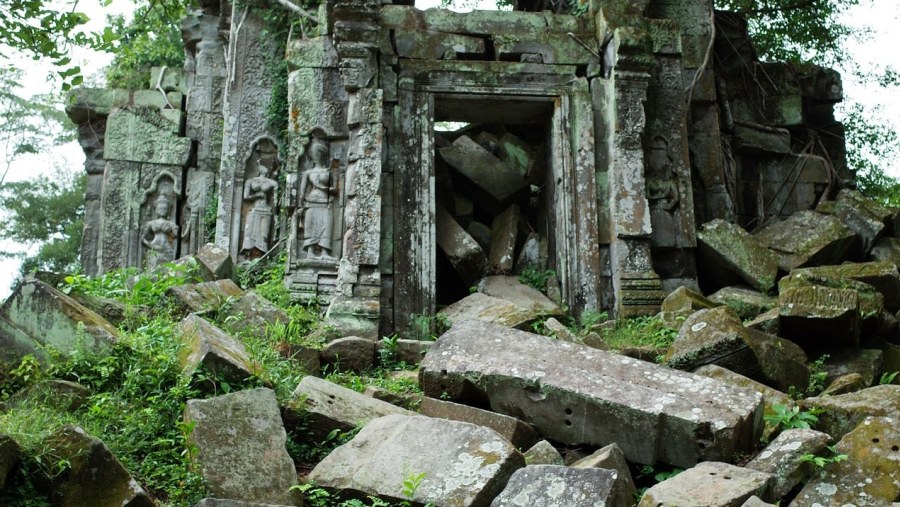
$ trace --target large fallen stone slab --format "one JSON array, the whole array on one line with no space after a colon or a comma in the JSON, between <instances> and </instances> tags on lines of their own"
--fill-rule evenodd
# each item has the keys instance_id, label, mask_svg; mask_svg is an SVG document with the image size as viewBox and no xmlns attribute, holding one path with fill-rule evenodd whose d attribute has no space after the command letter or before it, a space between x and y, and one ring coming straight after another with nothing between
<instances>
[{"instance_id":1,"label":"large fallen stone slab","mask_svg":"<svg viewBox=\"0 0 900 507\"><path fill-rule=\"evenodd\" d=\"M839 439L844 435L852 430L868 417L889 417L900 421L900 385L879 385L856 392L835 396L806 398L798 403L803 410L821 409L816 429L828 433L835 439Z\"/></svg>"},{"instance_id":2,"label":"large fallen stone slab","mask_svg":"<svg viewBox=\"0 0 900 507\"><path fill-rule=\"evenodd\" d=\"M770 499L777 500L787 495L790 491L813 473L814 468L812 464L802 458L806 455L818 455L825 450L831 438L828 434L810 429L788 429L783 432L745 466L749 469L772 474L773 478L766 496Z\"/></svg>"},{"instance_id":3,"label":"large fallen stone slab","mask_svg":"<svg viewBox=\"0 0 900 507\"><path fill-rule=\"evenodd\" d=\"M792 507L802 507L819 505L868 507L885 506L900 498L900 453L898 447L900 440L900 419L888 417L868 417L852 431L844 436L836 446L836 451L847 456L845 460L830 463L814 478L807 483L790 505Z\"/></svg>"},{"instance_id":4,"label":"large fallen stone slab","mask_svg":"<svg viewBox=\"0 0 900 507\"><path fill-rule=\"evenodd\" d=\"M494 507L595 507L599 505L624 505L616 489L617 472L612 470L597 468L578 469L555 465L533 465L517 470L512 476L503 491L489 506Z\"/></svg>"},{"instance_id":5,"label":"large fallen stone slab","mask_svg":"<svg viewBox=\"0 0 900 507\"><path fill-rule=\"evenodd\" d=\"M44 443L47 449L52 449L54 458L68 463L66 472L55 477L52 484L52 505L69 506L118 507L154 507L156 503L115 457L102 441L88 434L80 427L68 425L62 427L49 436Z\"/></svg>"},{"instance_id":6,"label":"large fallen stone slab","mask_svg":"<svg viewBox=\"0 0 900 507\"><path fill-rule=\"evenodd\" d=\"M480 244L464 229L458 223L443 207L437 205L435 217L436 239L438 246L446 256L465 284L472 284L484 275L488 264L487 258Z\"/></svg>"},{"instance_id":7,"label":"large fallen stone slab","mask_svg":"<svg viewBox=\"0 0 900 507\"><path fill-rule=\"evenodd\" d=\"M538 290L520 282L517 276L501 276L487 276L477 283L478 292L510 302L526 310L556 317L564 315L563 311L559 306Z\"/></svg>"},{"instance_id":8,"label":"large fallen stone slab","mask_svg":"<svg viewBox=\"0 0 900 507\"><path fill-rule=\"evenodd\" d=\"M527 329L531 323L544 315L539 311L531 311L503 299L486 295L479 292L476 292L444 308L437 315L451 324L468 320L477 320L512 328Z\"/></svg>"},{"instance_id":9,"label":"large fallen stone slab","mask_svg":"<svg viewBox=\"0 0 900 507\"><path fill-rule=\"evenodd\" d=\"M637 507L677 506L682 507L726 507L739 506L753 495L763 497L772 478L770 474L719 462L704 462L656 485L646 490Z\"/></svg>"},{"instance_id":10,"label":"large fallen stone slab","mask_svg":"<svg viewBox=\"0 0 900 507\"><path fill-rule=\"evenodd\" d=\"M452 145L438 150L442 158L452 167L499 203L505 202L527 185L527 181L519 171L495 156L470 138L464 135L458 138Z\"/></svg>"},{"instance_id":11,"label":"large fallen stone slab","mask_svg":"<svg viewBox=\"0 0 900 507\"><path fill-rule=\"evenodd\" d=\"M12 409L31 406L40 405L62 411L71 412L78 408L92 395L92 391L88 387L74 382L54 379L37 382L12 394L5 404L6 409Z\"/></svg>"},{"instance_id":12,"label":"large fallen stone slab","mask_svg":"<svg viewBox=\"0 0 900 507\"><path fill-rule=\"evenodd\" d=\"M723 306L716 308L699 310L688 317L682 325L677 337L667 351L664 362L670 367L689 371L708 364L716 364L741 374L751 377L759 373L761 368L752 350L748 345L747 330L735 312L730 307Z\"/></svg>"},{"instance_id":13,"label":"large fallen stone slab","mask_svg":"<svg viewBox=\"0 0 900 507\"><path fill-rule=\"evenodd\" d=\"M366 396L357 392L313 376L306 376L301 381L293 393L287 407L290 417L307 417L307 429L311 436L319 442L334 430L347 431L366 424L371 420L388 415L415 415L415 413L386 402Z\"/></svg>"},{"instance_id":14,"label":"large fallen stone slab","mask_svg":"<svg viewBox=\"0 0 900 507\"><path fill-rule=\"evenodd\" d=\"M774 287L778 269L778 258L755 238L738 226L720 219L716 219L703 225L697 233L698 245L698 267L714 280L719 287L732 285L736 278L742 280L754 288L765 293Z\"/></svg>"},{"instance_id":15,"label":"large fallen stone slab","mask_svg":"<svg viewBox=\"0 0 900 507\"><path fill-rule=\"evenodd\" d=\"M863 388L877 384L883 371L883 352L878 349L846 349L831 353L824 363L823 368L826 374L825 385L829 384L841 377L850 374L856 374L860 375Z\"/></svg>"},{"instance_id":16,"label":"large fallen stone slab","mask_svg":"<svg viewBox=\"0 0 900 507\"><path fill-rule=\"evenodd\" d=\"M182 347L178 359L183 373L191 377L201 368L211 374L209 379L201 383L201 387L209 387L211 392L219 379L234 385L244 382L254 374L259 372L259 365L252 361L242 343L196 314L189 314L179 325ZM207 386L207 381L213 385Z\"/></svg>"},{"instance_id":17,"label":"large fallen stone slab","mask_svg":"<svg viewBox=\"0 0 900 507\"><path fill-rule=\"evenodd\" d=\"M219 310L227 301L240 297L244 293L235 282L229 279L183 285L171 287L167 291L167 295L172 299L176 306L185 316L191 313L201 314Z\"/></svg>"},{"instance_id":18,"label":"large fallen stone slab","mask_svg":"<svg viewBox=\"0 0 900 507\"><path fill-rule=\"evenodd\" d=\"M708 299L698 292L688 287L682 286L668 294L661 304L660 311L665 312L672 312L686 317L696 311L713 308L721 305L721 303L716 303Z\"/></svg>"},{"instance_id":19,"label":"large fallen stone slab","mask_svg":"<svg viewBox=\"0 0 900 507\"><path fill-rule=\"evenodd\" d=\"M782 221L773 223L757 231L753 235L760 243L778 255L779 268L787 272L799 267L837 264L844 260L853 247L857 238L855 233L842 223L837 217L821 214L814 211L805 210L794 214Z\"/></svg>"},{"instance_id":20,"label":"large fallen stone slab","mask_svg":"<svg viewBox=\"0 0 900 507\"><path fill-rule=\"evenodd\" d=\"M760 371L755 377L767 385L784 392L789 392L791 387L802 388L808 384L809 377L808 358L803 349L793 342L774 335L753 329L747 329L746 339L760 367Z\"/></svg>"},{"instance_id":21,"label":"large fallen stone slab","mask_svg":"<svg viewBox=\"0 0 900 507\"><path fill-rule=\"evenodd\" d=\"M881 262L847 263L838 265L799 269L792 271L791 275L803 275L812 280L819 279L833 280L837 283L844 280L853 280L871 285L884 296L884 307L892 312L896 312L900 307L900 273L895 263L887 261Z\"/></svg>"},{"instance_id":22,"label":"large fallen stone slab","mask_svg":"<svg viewBox=\"0 0 900 507\"><path fill-rule=\"evenodd\" d=\"M710 295L708 299L713 302L726 305L732 308L738 314L741 319L751 319L761 314L774 308L777 303L777 299L759 292L748 287L742 286L730 286L721 289Z\"/></svg>"},{"instance_id":23,"label":"large fallen stone slab","mask_svg":"<svg viewBox=\"0 0 900 507\"><path fill-rule=\"evenodd\" d=\"M859 246L863 257L865 257L878 240L886 233L888 223L893 215L893 211L866 197L858 191L843 189L838 194L834 208L834 214L849 228L859 236Z\"/></svg>"},{"instance_id":24,"label":"large fallen stone slab","mask_svg":"<svg viewBox=\"0 0 900 507\"><path fill-rule=\"evenodd\" d=\"M299 493L289 489L297 483L297 474L292 461L286 450L286 434L277 402L273 391L264 388L243 391L202 400L188 400L184 416L186 422L194 425L189 440L196 450L191 456L212 497L254 502L295 505L299 504Z\"/></svg>"},{"instance_id":25,"label":"large fallen stone slab","mask_svg":"<svg viewBox=\"0 0 900 507\"><path fill-rule=\"evenodd\" d=\"M816 286L791 288L779 295L778 319L780 335L796 343L808 351L841 346L858 346L860 335L860 323L859 296L857 290Z\"/></svg>"},{"instance_id":26,"label":"large fallen stone slab","mask_svg":"<svg viewBox=\"0 0 900 507\"><path fill-rule=\"evenodd\" d=\"M762 428L762 397L758 394L711 379L579 345L477 321L465 321L456 324L435 343L420 366L420 382L426 395L463 402L480 401L489 404L492 410L516 417L530 423L545 437L565 444L603 446L616 442L630 461L648 464L662 461L685 467L707 459L731 459L735 452L748 452L758 439Z\"/></svg>"},{"instance_id":27,"label":"large fallen stone slab","mask_svg":"<svg viewBox=\"0 0 900 507\"><path fill-rule=\"evenodd\" d=\"M452 402L427 397L423 397L419 404L418 410L420 414L431 417L461 421L491 428L519 449L527 449L538 441L538 434L531 426L513 417Z\"/></svg>"},{"instance_id":28,"label":"large fallen stone slab","mask_svg":"<svg viewBox=\"0 0 900 507\"><path fill-rule=\"evenodd\" d=\"M38 358L46 358L46 348L50 346L65 356L83 347L94 350L103 350L118 340L118 331L104 318L53 287L36 279L27 279L20 284L0 308L0 361L17 365L25 355L31 354Z\"/></svg>"},{"instance_id":29,"label":"large fallen stone slab","mask_svg":"<svg viewBox=\"0 0 900 507\"><path fill-rule=\"evenodd\" d=\"M431 502L436 505L485 507L498 495L514 471L525 465L523 456L508 442L491 429L467 423L419 416L388 415L371 421L349 442L337 448L316 466L308 478L318 485L362 498L372 494L388 501L410 501L416 505ZM403 494L403 483L411 476L421 476L421 480L410 499Z\"/></svg>"},{"instance_id":30,"label":"large fallen stone slab","mask_svg":"<svg viewBox=\"0 0 900 507\"><path fill-rule=\"evenodd\" d=\"M355 336L349 336L328 342L322 349L320 354L321 362L331 366L338 370L347 370L357 372L361 372L372 368L375 363L376 343L371 340Z\"/></svg>"},{"instance_id":31,"label":"large fallen stone slab","mask_svg":"<svg viewBox=\"0 0 900 507\"><path fill-rule=\"evenodd\" d=\"M512 272L515 259L515 251L520 215L520 208L516 205L512 205L494 218L491 228L491 243L489 255L489 270L491 274L506 275Z\"/></svg>"}]
</instances>

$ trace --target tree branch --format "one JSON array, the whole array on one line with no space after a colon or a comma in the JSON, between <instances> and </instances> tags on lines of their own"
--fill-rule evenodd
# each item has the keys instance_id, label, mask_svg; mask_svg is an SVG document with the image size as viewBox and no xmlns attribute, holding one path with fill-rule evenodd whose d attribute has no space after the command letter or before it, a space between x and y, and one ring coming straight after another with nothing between
<instances>
[{"instance_id":1,"label":"tree branch","mask_svg":"<svg viewBox=\"0 0 900 507\"><path fill-rule=\"evenodd\" d=\"M298 14L318 24L320 23L318 17L315 16L293 3L289 0L277 0L278 3L289 10Z\"/></svg>"}]
</instances>

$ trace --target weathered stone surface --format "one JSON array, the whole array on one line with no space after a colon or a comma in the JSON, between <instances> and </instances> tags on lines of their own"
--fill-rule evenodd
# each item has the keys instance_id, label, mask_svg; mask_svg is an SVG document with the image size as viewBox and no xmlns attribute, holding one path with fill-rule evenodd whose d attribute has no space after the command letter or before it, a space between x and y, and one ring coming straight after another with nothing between
<instances>
[{"instance_id":1,"label":"weathered stone surface","mask_svg":"<svg viewBox=\"0 0 900 507\"><path fill-rule=\"evenodd\" d=\"M25 405L42 405L65 411L73 411L80 407L93 393L90 389L78 383L61 380L53 379L39 382L13 394L5 404L8 409L12 409Z\"/></svg>"},{"instance_id":2,"label":"weathered stone surface","mask_svg":"<svg viewBox=\"0 0 900 507\"><path fill-rule=\"evenodd\" d=\"M325 345L321 351L320 356L323 363L332 365L341 370L347 370L361 372L373 367L375 363L375 357L376 345L374 341L354 336L349 336L332 341Z\"/></svg>"},{"instance_id":3,"label":"weathered stone surface","mask_svg":"<svg viewBox=\"0 0 900 507\"><path fill-rule=\"evenodd\" d=\"M287 409L298 416L305 416L309 419L308 429L313 437L320 440L333 430L348 431L373 419L392 414L405 415L415 415L415 413L386 402L368 397L354 391L316 377L306 376L301 381L293 393Z\"/></svg>"},{"instance_id":4,"label":"weathered stone surface","mask_svg":"<svg viewBox=\"0 0 900 507\"><path fill-rule=\"evenodd\" d=\"M774 504L768 503L764 501L758 497L754 495L747 499L740 507L778 507L778 504Z\"/></svg>"},{"instance_id":5,"label":"weathered stone surface","mask_svg":"<svg viewBox=\"0 0 900 507\"><path fill-rule=\"evenodd\" d=\"M453 401L475 398L489 402L492 410L514 416L532 424L544 436L563 443L603 446L616 442L631 461L653 463L659 460L682 466L689 466L708 457L730 458L735 452L751 447L761 431L761 396L720 382L591 348L477 321L466 321L456 325L435 343L420 366L420 383L427 396L447 396Z\"/></svg>"},{"instance_id":6,"label":"weathered stone surface","mask_svg":"<svg viewBox=\"0 0 900 507\"><path fill-rule=\"evenodd\" d=\"M66 506L127 507L152 507L156 505L154 501L121 464L102 441L88 434L81 427L66 425L54 432L44 442L48 449L54 449L54 456L58 459L68 461L67 472L54 478L51 495L54 505Z\"/></svg>"},{"instance_id":7,"label":"weathered stone surface","mask_svg":"<svg viewBox=\"0 0 900 507\"><path fill-rule=\"evenodd\" d=\"M211 391L215 389L216 385L206 385L207 382L214 382L217 378L236 385L244 382L259 371L259 366L252 362L242 343L196 314L191 314L178 325L183 347L179 355L179 362L184 373L191 376L200 368L212 374L211 378L202 382L201 387L207 388Z\"/></svg>"},{"instance_id":8,"label":"weathered stone surface","mask_svg":"<svg viewBox=\"0 0 900 507\"><path fill-rule=\"evenodd\" d=\"M698 292L690 288L682 286L678 288L666 296L661 305L660 310L663 312L672 312L686 316L698 310L707 309L720 305L706 298Z\"/></svg>"},{"instance_id":9,"label":"weathered stone surface","mask_svg":"<svg viewBox=\"0 0 900 507\"><path fill-rule=\"evenodd\" d=\"M487 258L480 244L461 227L443 207L437 205L435 217L436 239L438 247L442 250L464 282L468 284L473 283L484 275L487 265Z\"/></svg>"},{"instance_id":10,"label":"weathered stone surface","mask_svg":"<svg viewBox=\"0 0 900 507\"><path fill-rule=\"evenodd\" d=\"M525 177L530 180L535 163L536 156L532 147L513 134L506 132L499 140L499 152L498 157L507 163Z\"/></svg>"},{"instance_id":11,"label":"weathered stone surface","mask_svg":"<svg viewBox=\"0 0 900 507\"><path fill-rule=\"evenodd\" d=\"M528 285L521 283L516 276L488 276L479 281L477 285L478 292L510 302L526 310L552 316L561 316L565 313L559 306L539 291Z\"/></svg>"},{"instance_id":12,"label":"weathered stone surface","mask_svg":"<svg viewBox=\"0 0 900 507\"><path fill-rule=\"evenodd\" d=\"M253 389L202 400L188 400L185 412L185 421L195 424L189 440L197 452L192 456L213 497L253 502L298 505L298 493L288 490L298 482L294 465L285 448L286 434L274 392L268 389Z\"/></svg>"},{"instance_id":13,"label":"weathered stone surface","mask_svg":"<svg viewBox=\"0 0 900 507\"><path fill-rule=\"evenodd\" d=\"M808 482L790 505L794 507L803 507L811 505L853 505L862 507L887 505L900 497L900 455L897 450L900 439L900 422L897 418L885 417L870 417L861 422L854 430L844 436L836 446L837 453L847 455L847 460L827 464L817 477Z\"/></svg>"},{"instance_id":14,"label":"weathered stone surface","mask_svg":"<svg viewBox=\"0 0 900 507\"><path fill-rule=\"evenodd\" d=\"M467 136L461 136L450 146L438 150L443 160L470 180L477 186L499 203L503 203L526 186L527 182L517 170L499 159Z\"/></svg>"},{"instance_id":15,"label":"weathered stone surface","mask_svg":"<svg viewBox=\"0 0 900 507\"><path fill-rule=\"evenodd\" d=\"M900 266L900 238L889 237L885 237L878 240L878 241L872 249L870 254L873 261L890 262Z\"/></svg>"},{"instance_id":16,"label":"weathered stone surface","mask_svg":"<svg viewBox=\"0 0 900 507\"><path fill-rule=\"evenodd\" d=\"M698 267L710 275L720 287L730 285L737 277L761 292L768 292L775 284L778 267L777 257L762 245L751 235L736 225L718 219L707 223L697 232L698 246Z\"/></svg>"},{"instance_id":17,"label":"weathered stone surface","mask_svg":"<svg viewBox=\"0 0 900 507\"><path fill-rule=\"evenodd\" d=\"M730 507L740 505L751 496L763 496L772 478L770 474L719 462L703 462L646 490L637 507L678 506Z\"/></svg>"},{"instance_id":18,"label":"weathered stone surface","mask_svg":"<svg viewBox=\"0 0 900 507\"><path fill-rule=\"evenodd\" d=\"M620 503L621 497L616 494L615 488L618 472L600 468L591 468L577 469L555 465L534 465L517 470L512 476L501 494L491 503L491 507L595 507L599 505L625 505Z\"/></svg>"},{"instance_id":19,"label":"weathered stone surface","mask_svg":"<svg viewBox=\"0 0 900 507\"><path fill-rule=\"evenodd\" d=\"M524 453L525 462L528 466L535 465L564 465L564 459L552 444L545 440L541 440L530 448Z\"/></svg>"},{"instance_id":20,"label":"weathered stone surface","mask_svg":"<svg viewBox=\"0 0 900 507\"><path fill-rule=\"evenodd\" d=\"M460 404L428 397L423 397L419 406L419 413L426 416L465 422L491 428L519 449L526 449L536 443L539 437L536 431L529 425L513 417Z\"/></svg>"},{"instance_id":21,"label":"weathered stone surface","mask_svg":"<svg viewBox=\"0 0 900 507\"><path fill-rule=\"evenodd\" d=\"M398 56L403 58L440 60L441 59L454 59L460 56L472 56L483 57L485 50L484 39L456 34L418 30L412 31L396 30L394 38Z\"/></svg>"},{"instance_id":22,"label":"weathered stone surface","mask_svg":"<svg viewBox=\"0 0 900 507\"><path fill-rule=\"evenodd\" d=\"M747 329L746 340L761 368L756 376L765 383L783 392L789 392L791 387L803 388L809 380L809 371L807 365L808 359L802 348L790 341L773 335L752 329Z\"/></svg>"},{"instance_id":23,"label":"weathered stone surface","mask_svg":"<svg viewBox=\"0 0 900 507\"><path fill-rule=\"evenodd\" d=\"M118 339L118 331L102 317L56 289L36 279L28 279L21 283L0 309L0 360L17 364L26 355L31 354L39 358L46 357L45 347L52 347L66 356L81 347L99 350L108 347Z\"/></svg>"},{"instance_id":24,"label":"weathered stone surface","mask_svg":"<svg viewBox=\"0 0 900 507\"><path fill-rule=\"evenodd\" d=\"M820 396L834 396L859 391L869 386L859 373L849 373L838 377L832 380L822 392Z\"/></svg>"},{"instance_id":25,"label":"weathered stone surface","mask_svg":"<svg viewBox=\"0 0 900 507\"><path fill-rule=\"evenodd\" d=\"M8 436L0 434L0 492L4 488L7 477L9 473L18 463L20 455L20 448L18 444Z\"/></svg>"},{"instance_id":26,"label":"weathered stone surface","mask_svg":"<svg viewBox=\"0 0 900 507\"><path fill-rule=\"evenodd\" d=\"M202 314L206 312L218 310L226 301L233 300L244 293L230 278L216 281L182 285L169 288L167 294L185 315L192 313Z\"/></svg>"},{"instance_id":27,"label":"weathered stone surface","mask_svg":"<svg viewBox=\"0 0 900 507\"><path fill-rule=\"evenodd\" d=\"M865 263L846 263L840 265L801 269L793 271L791 275L804 275L813 280L820 278L835 280L853 280L871 285L884 296L884 307L893 312L900 309L900 274L896 265L891 262L867 262Z\"/></svg>"},{"instance_id":28,"label":"weathered stone surface","mask_svg":"<svg viewBox=\"0 0 900 507\"><path fill-rule=\"evenodd\" d=\"M805 479L814 471L811 464L800 459L805 454L817 455L825 449L831 438L828 434L809 429L790 429L782 432L745 466L750 469L772 474L773 478L766 498L777 500L788 494L794 487Z\"/></svg>"},{"instance_id":29,"label":"weathered stone surface","mask_svg":"<svg viewBox=\"0 0 900 507\"><path fill-rule=\"evenodd\" d=\"M751 319L761 314L774 308L777 303L777 299L754 290L747 287L739 286L729 286L721 289L710 295L708 299L713 302L726 305L732 308L738 315L742 319Z\"/></svg>"},{"instance_id":30,"label":"weathered stone surface","mask_svg":"<svg viewBox=\"0 0 900 507\"><path fill-rule=\"evenodd\" d=\"M613 443L600 449L592 454L575 462L570 466L573 468L599 468L617 471L617 475L615 488L617 500L615 504L626 505L632 503L635 497L636 490L627 461L623 453L617 444Z\"/></svg>"},{"instance_id":31,"label":"weathered stone surface","mask_svg":"<svg viewBox=\"0 0 900 507\"><path fill-rule=\"evenodd\" d=\"M747 331L734 311L727 307L719 307L695 312L684 321L677 337L666 353L665 360L667 365L674 368L690 371L707 364L716 364L741 374L752 377L760 371L760 366L748 344Z\"/></svg>"},{"instance_id":32,"label":"weathered stone surface","mask_svg":"<svg viewBox=\"0 0 900 507\"><path fill-rule=\"evenodd\" d=\"M520 208L516 205L512 205L494 218L491 228L491 243L489 255L489 270L491 274L506 275L512 272L515 259L515 249L520 216Z\"/></svg>"},{"instance_id":33,"label":"weathered stone surface","mask_svg":"<svg viewBox=\"0 0 900 507\"><path fill-rule=\"evenodd\" d=\"M395 360L404 362L409 365L416 365L420 363L424 356L433 344L431 341L418 340L398 339L396 343L395 356Z\"/></svg>"},{"instance_id":34,"label":"weathered stone surface","mask_svg":"<svg viewBox=\"0 0 900 507\"><path fill-rule=\"evenodd\" d=\"M233 262L227 251L213 244L209 243L201 247L195 257L212 275L214 280L232 278L233 274Z\"/></svg>"},{"instance_id":35,"label":"weathered stone surface","mask_svg":"<svg viewBox=\"0 0 900 507\"><path fill-rule=\"evenodd\" d=\"M783 221L773 223L752 234L760 243L777 254L779 259L779 268L787 272L799 267L837 264L844 260L855 244L856 234L841 222L837 217L821 214L814 211L802 211L792 215Z\"/></svg>"},{"instance_id":36,"label":"weathered stone surface","mask_svg":"<svg viewBox=\"0 0 900 507\"><path fill-rule=\"evenodd\" d=\"M155 108L123 108L112 111L107 120L104 150L104 159L174 166L185 166L189 158L191 147L191 139L177 136L178 124L173 124L163 117L160 110ZM160 96L155 91L153 96Z\"/></svg>"},{"instance_id":37,"label":"weathered stone surface","mask_svg":"<svg viewBox=\"0 0 900 507\"><path fill-rule=\"evenodd\" d=\"M839 439L844 435L851 431L867 417L889 417L900 421L900 385L879 385L855 392L836 396L807 398L798 402L802 409L809 410L817 407L825 410L820 415L816 428L831 435L835 439Z\"/></svg>"},{"instance_id":38,"label":"weathered stone surface","mask_svg":"<svg viewBox=\"0 0 900 507\"><path fill-rule=\"evenodd\" d=\"M149 314L152 310L143 305L132 306L130 307L121 301L114 299L77 293L69 293L70 297L101 316L114 326L119 327L128 317L140 314Z\"/></svg>"},{"instance_id":39,"label":"weathered stone surface","mask_svg":"<svg viewBox=\"0 0 900 507\"><path fill-rule=\"evenodd\" d=\"M503 299L476 292L442 309L438 315L453 324L469 320L477 320L508 327L519 328L526 328L535 320L540 317L542 313L527 310Z\"/></svg>"},{"instance_id":40,"label":"weathered stone surface","mask_svg":"<svg viewBox=\"0 0 900 507\"><path fill-rule=\"evenodd\" d=\"M779 308L774 308L746 322L745 327L771 334L779 334Z\"/></svg>"},{"instance_id":41,"label":"weathered stone surface","mask_svg":"<svg viewBox=\"0 0 900 507\"><path fill-rule=\"evenodd\" d=\"M291 321L286 312L251 289L236 298L232 299L222 309L227 317L233 317L230 327L237 331L250 332L257 336L263 336L276 325L287 325Z\"/></svg>"},{"instance_id":42,"label":"weathered stone surface","mask_svg":"<svg viewBox=\"0 0 900 507\"><path fill-rule=\"evenodd\" d=\"M319 375L321 366L318 348L307 345L282 342L276 345L276 348L282 357L296 361L304 373L311 375Z\"/></svg>"},{"instance_id":43,"label":"weathered stone surface","mask_svg":"<svg viewBox=\"0 0 900 507\"><path fill-rule=\"evenodd\" d=\"M878 240L886 231L886 226L893 213L873 200L866 197L856 190L842 189L838 195L834 207L834 214L849 228L859 236L862 256L866 256Z\"/></svg>"},{"instance_id":44,"label":"weathered stone surface","mask_svg":"<svg viewBox=\"0 0 900 507\"><path fill-rule=\"evenodd\" d=\"M198 502L194 507L289 507L282 505L267 504L225 499L205 498Z\"/></svg>"},{"instance_id":45,"label":"weathered stone surface","mask_svg":"<svg viewBox=\"0 0 900 507\"><path fill-rule=\"evenodd\" d=\"M762 125L740 122L735 122L733 136L736 150L741 153L757 155L766 154L789 154L791 150L791 139L789 131L785 129L767 127Z\"/></svg>"},{"instance_id":46,"label":"weathered stone surface","mask_svg":"<svg viewBox=\"0 0 900 507\"><path fill-rule=\"evenodd\" d=\"M859 342L859 296L857 290L814 286L788 289L779 295L779 335L795 342L806 350L811 350L844 345L857 346Z\"/></svg>"},{"instance_id":47,"label":"weathered stone surface","mask_svg":"<svg viewBox=\"0 0 900 507\"><path fill-rule=\"evenodd\" d=\"M883 351L876 349L850 349L831 353L823 366L827 374L825 382L830 383L842 376L852 373L858 373L862 378L863 387L868 387L877 383L883 370Z\"/></svg>"},{"instance_id":48,"label":"weathered stone surface","mask_svg":"<svg viewBox=\"0 0 900 507\"><path fill-rule=\"evenodd\" d=\"M499 492L515 470L524 466L524 459L509 443L492 430L468 423L418 416L389 415L371 421L349 442L339 447L317 465L308 477L318 485L356 495L374 495L389 501L408 500L415 503L432 502L437 505L485 507ZM424 474L412 498L405 498L402 492L403 482L410 474Z\"/></svg>"},{"instance_id":49,"label":"weathered stone surface","mask_svg":"<svg viewBox=\"0 0 900 507\"><path fill-rule=\"evenodd\" d=\"M543 334L547 336L553 337L559 340L575 343L579 343L580 341L576 335L564 325L555 318L551 317L543 322Z\"/></svg>"}]
</instances>

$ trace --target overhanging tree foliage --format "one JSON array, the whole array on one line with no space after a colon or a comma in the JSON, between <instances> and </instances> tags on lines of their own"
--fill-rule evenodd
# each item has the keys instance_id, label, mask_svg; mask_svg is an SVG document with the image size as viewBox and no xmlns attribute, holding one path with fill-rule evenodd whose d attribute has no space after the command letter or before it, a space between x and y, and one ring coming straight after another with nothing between
<instances>
[{"instance_id":1,"label":"overhanging tree foliage","mask_svg":"<svg viewBox=\"0 0 900 507\"><path fill-rule=\"evenodd\" d=\"M179 24L185 13L186 4L182 1L144 3L137 8L131 21L126 21L122 15L108 18L109 27L116 35L115 56L106 71L107 86L114 88L141 89L149 86L151 68L166 66L180 69L184 63L184 52Z\"/></svg>"}]
</instances>

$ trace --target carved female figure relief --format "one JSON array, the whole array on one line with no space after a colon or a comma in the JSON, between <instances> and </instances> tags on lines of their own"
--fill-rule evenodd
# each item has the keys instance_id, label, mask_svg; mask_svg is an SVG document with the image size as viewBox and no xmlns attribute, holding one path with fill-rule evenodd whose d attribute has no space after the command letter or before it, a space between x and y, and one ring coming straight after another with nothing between
<instances>
[{"instance_id":1,"label":"carved female figure relief","mask_svg":"<svg viewBox=\"0 0 900 507\"><path fill-rule=\"evenodd\" d=\"M307 258L331 258L333 227L332 207L333 203L332 195L336 192L336 187L332 186L332 176L328 164L329 148L325 141L315 137L311 143L310 151L313 167L307 170L302 174L299 188L300 202L303 216L300 225L302 229L302 247L307 253Z\"/></svg>"},{"instance_id":2,"label":"carved female figure relief","mask_svg":"<svg viewBox=\"0 0 900 507\"><path fill-rule=\"evenodd\" d=\"M252 205L247 213L244 225L243 238L241 250L245 252L251 252L255 249L260 253L266 253L270 247L270 238L274 214L274 197L278 186L277 181L271 178L274 162L271 158L264 155L257 144L250 159L248 172L252 171L254 165L257 175L245 181L243 195L244 203Z\"/></svg>"},{"instance_id":3,"label":"carved female figure relief","mask_svg":"<svg viewBox=\"0 0 900 507\"><path fill-rule=\"evenodd\" d=\"M141 232L141 242L148 250L146 257L146 266L148 270L153 269L164 263L173 261L175 257L175 247L179 226L169 218L172 206L172 202L166 194L160 194L154 204L154 218L146 224Z\"/></svg>"}]
</instances>

